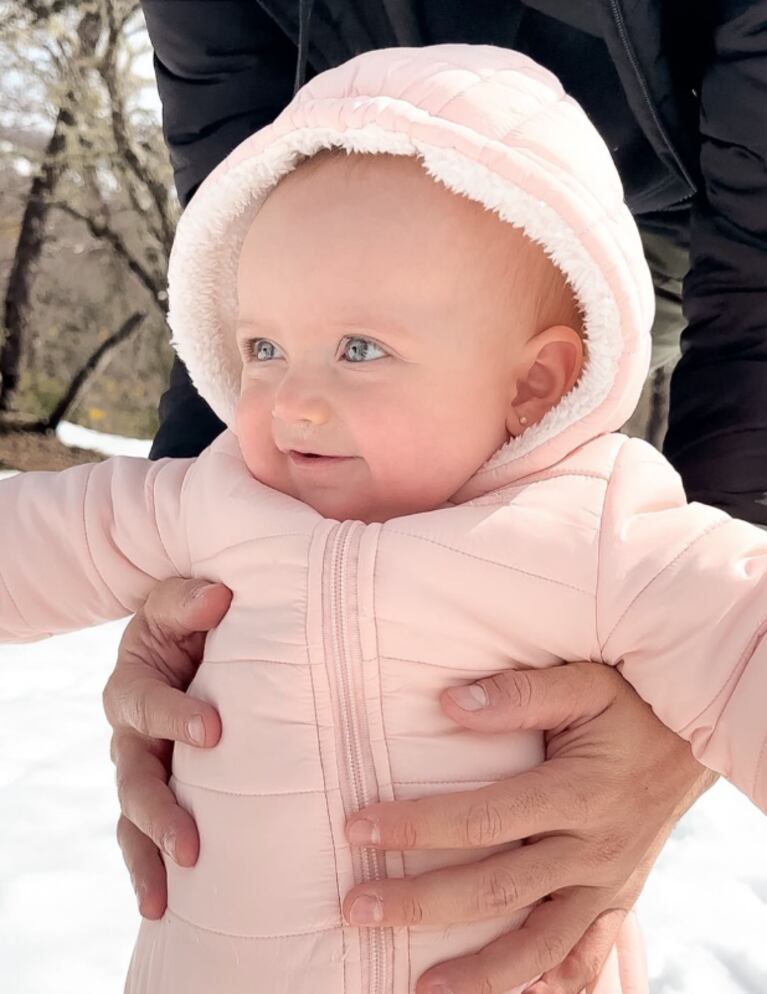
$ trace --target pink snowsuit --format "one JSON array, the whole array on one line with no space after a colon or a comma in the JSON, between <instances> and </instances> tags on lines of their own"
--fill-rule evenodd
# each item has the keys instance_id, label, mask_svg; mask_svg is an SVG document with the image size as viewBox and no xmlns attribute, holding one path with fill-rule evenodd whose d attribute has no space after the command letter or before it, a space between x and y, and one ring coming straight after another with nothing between
<instances>
[{"instance_id":1,"label":"pink snowsuit","mask_svg":"<svg viewBox=\"0 0 767 994\"><path fill-rule=\"evenodd\" d=\"M175 746L172 787L200 826L200 858L192 870L168 864L168 910L159 922L143 921L126 989L131 994L406 994L427 966L479 948L524 920L525 913L446 928L356 929L342 924L341 898L357 882L468 862L502 849L380 853L349 848L342 829L349 815L368 803L479 787L539 764L544 754L539 733L481 735L458 728L437 704L441 689L495 673L518 661L537 668L585 658L616 665L666 724L690 741L698 757L767 808L765 749L767 534L705 506L687 505L678 476L650 446L615 433L635 405L647 367L653 290L610 156L582 113L550 74L516 52L455 45L369 52L310 81L275 123L249 139L205 182L182 218L170 268L171 319L176 345L203 394L230 425L239 382L231 329L233 266L248 222L267 191L303 156L330 145L419 156L431 174L524 228L566 273L584 311L590 359L578 385L543 421L500 449L442 509L374 524L334 521L251 478L230 429L196 460L115 459L58 474L30 473L0 483L0 520L6 523L0 560L0 639L35 639L126 615L139 607L157 581L177 574L221 581L234 592L231 610L210 637L190 692L218 707L224 732L215 750ZM598 994L641 994L647 990L637 949L627 940L603 972Z\"/></svg>"}]
</instances>

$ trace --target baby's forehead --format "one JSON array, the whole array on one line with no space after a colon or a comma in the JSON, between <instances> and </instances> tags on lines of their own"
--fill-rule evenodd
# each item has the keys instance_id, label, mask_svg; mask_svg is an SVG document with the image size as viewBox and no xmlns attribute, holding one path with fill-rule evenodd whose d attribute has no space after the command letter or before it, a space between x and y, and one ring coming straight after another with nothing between
<instances>
[{"instance_id":1,"label":"baby's forehead","mask_svg":"<svg viewBox=\"0 0 767 994\"><path fill-rule=\"evenodd\" d=\"M325 249L318 261L328 257L339 231L336 218L365 216L365 220L344 228L345 233L359 243L381 242L411 258L415 245L429 252L428 262L455 279L457 271L467 283L487 285L507 299L509 294L531 296L545 281L551 285L551 264L540 246L535 244L517 227L475 200L455 192L430 175L420 159L412 155L351 153L338 148L323 150L303 160L277 183L260 210L271 207L279 230L305 231L330 202L337 212L331 219L324 213L322 238ZM257 213L246 237L246 244L255 233L260 221Z\"/></svg>"},{"instance_id":2,"label":"baby's forehead","mask_svg":"<svg viewBox=\"0 0 767 994\"><path fill-rule=\"evenodd\" d=\"M383 211L389 206L406 211L411 225L442 232L456 245L472 241L489 253L500 248L512 256L519 255L521 263L529 253L530 243L519 228L506 221L479 202L451 190L441 181L430 175L421 160L413 155L350 153L343 149L324 149L301 161L276 184L267 199L305 208L322 203L330 193L347 201L348 211L354 211L358 202L379 204ZM375 237L375 230L369 230L369 237ZM259 222L257 214L252 224Z\"/></svg>"}]
</instances>

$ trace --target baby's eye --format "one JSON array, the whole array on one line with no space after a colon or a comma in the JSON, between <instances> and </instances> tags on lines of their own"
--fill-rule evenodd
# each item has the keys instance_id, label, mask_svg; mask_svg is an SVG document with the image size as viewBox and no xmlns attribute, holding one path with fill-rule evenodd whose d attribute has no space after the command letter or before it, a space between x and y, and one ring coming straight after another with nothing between
<instances>
[{"instance_id":1,"label":"baby's eye","mask_svg":"<svg viewBox=\"0 0 767 994\"><path fill-rule=\"evenodd\" d=\"M345 340L343 353L343 357L350 362L357 363L380 358L385 356L386 352L375 342L369 339L361 337L350 337Z\"/></svg>"},{"instance_id":2,"label":"baby's eye","mask_svg":"<svg viewBox=\"0 0 767 994\"><path fill-rule=\"evenodd\" d=\"M273 342L265 339L252 339L247 342L247 357L259 362L277 358L278 348Z\"/></svg>"}]
</instances>

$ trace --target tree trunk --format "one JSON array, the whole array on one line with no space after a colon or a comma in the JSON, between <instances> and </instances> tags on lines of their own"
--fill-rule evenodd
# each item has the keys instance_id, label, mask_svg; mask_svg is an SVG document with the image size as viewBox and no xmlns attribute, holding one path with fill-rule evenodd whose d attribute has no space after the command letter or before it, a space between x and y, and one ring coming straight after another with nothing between
<instances>
[{"instance_id":1,"label":"tree trunk","mask_svg":"<svg viewBox=\"0 0 767 994\"><path fill-rule=\"evenodd\" d=\"M10 411L12 397L18 385L21 355L35 266L40 257L45 237L45 228L51 197L65 168L61 153L64 149L66 129L73 126L75 122L71 108L76 98L70 91L59 110L54 130L45 152L42 166L30 187L5 296L3 321L4 337L0 354L0 413ZM101 17L99 13L89 12L83 16L78 27L79 45L78 59L93 56L101 29Z\"/></svg>"},{"instance_id":2,"label":"tree trunk","mask_svg":"<svg viewBox=\"0 0 767 994\"><path fill-rule=\"evenodd\" d=\"M59 402L47 419L34 426L36 430L54 431L70 409L76 402L87 383L113 350L133 334L143 321L145 317L143 313L135 312L122 324L120 328L100 345L91 355L74 376Z\"/></svg>"}]
</instances>

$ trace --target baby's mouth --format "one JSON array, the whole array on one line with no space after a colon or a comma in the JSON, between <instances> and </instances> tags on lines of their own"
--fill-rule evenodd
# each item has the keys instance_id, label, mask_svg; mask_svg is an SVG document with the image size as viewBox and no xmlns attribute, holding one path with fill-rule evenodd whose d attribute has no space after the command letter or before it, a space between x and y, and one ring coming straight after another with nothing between
<instances>
[{"instance_id":1,"label":"baby's mouth","mask_svg":"<svg viewBox=\"0 0 767 994\"><path fill-rule=\"evenodd\" d=\"M332 455L310 452L304 452L297 450L288 450L288 457L297 465L341 463L354 457L337 455Z\"/></svg>"}]
</instances>

